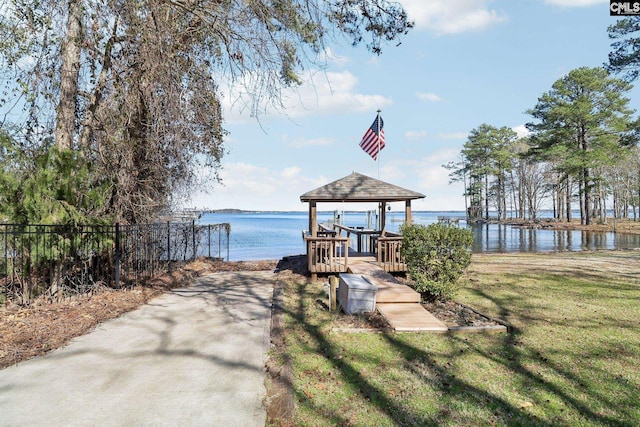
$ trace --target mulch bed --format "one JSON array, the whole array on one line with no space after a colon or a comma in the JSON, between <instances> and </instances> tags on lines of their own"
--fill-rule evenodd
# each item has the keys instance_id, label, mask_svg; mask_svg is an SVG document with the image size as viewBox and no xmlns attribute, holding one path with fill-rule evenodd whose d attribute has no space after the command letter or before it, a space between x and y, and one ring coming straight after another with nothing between
<instances>
[{"instance_id":1,"label":"mulch bed","mask_svg":"<svg viewBox=\"0 0 640 427\"><path fill-rule=\"evenodd\" d=\"M501 326L502 324L472 309L454 301L435 301L422 303L423 307L444 323L450 328L475 327Z\"/></svg>"}]
</instances>

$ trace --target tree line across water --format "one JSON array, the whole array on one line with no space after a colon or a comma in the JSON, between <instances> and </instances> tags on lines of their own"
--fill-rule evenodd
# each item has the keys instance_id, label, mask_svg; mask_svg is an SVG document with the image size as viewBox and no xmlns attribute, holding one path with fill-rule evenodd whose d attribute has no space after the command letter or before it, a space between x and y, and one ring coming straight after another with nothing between
<instances>
[{"instance_id":1,"label":"tree line across water","mask_svg":"<svg viewBox=\"0 0 640 427\"><path fill-rule=\"evenodd\" d=\"M637 35L640 30L640 17L628 17L607 28L613 42L608 64L604 67L584 67L573 70L555 82L550 90L544 93L533 108L527 111L532 119L526 126L530 133L520 138L512 128L482 124L471 131L456 161L443 166L450 171L450 180L464 183L467 215L471 220L488 220L490 210L495 210L500 221L507 218L507 212L516 213L517 217L524 219L535 219L542 206L552 206L555 219L572 221L572 207L578 204L581 224L588 225L594 221L606 223L608 210L617 218L640 218L640 119L634 117L626 95L632 87L631 82L638 77L640 68L640 50Z\"/></svg>"},{"instance_id":2,"label":"tree line across water","mask_svg":"<svg viewBox=\"0 0 640 427\"><path fill-rule=\"evenodd\" d=\"M509 211L519 218L535 219L542 206L552 206L555 218L572 221L572 207L577 202L579 206L581 224L589 225L594 220L606 222L607 210L612 210L616 218L626 218L632 215L635 220L640 216L640 150L638 146L638 121L633 121L625 92L631 87L627 82L611 77L603 68L579 68L557 81L549 92L540 97L536 106L529 111L534 120L527 124L530 134L521 138L510 128L483 124L472 130L459 155L459 161L447 164L452 181L464 182L466 210L470 219L489 219L490 210L495 211L499 220L506 219Z\"/></svg>"}]
</instances>

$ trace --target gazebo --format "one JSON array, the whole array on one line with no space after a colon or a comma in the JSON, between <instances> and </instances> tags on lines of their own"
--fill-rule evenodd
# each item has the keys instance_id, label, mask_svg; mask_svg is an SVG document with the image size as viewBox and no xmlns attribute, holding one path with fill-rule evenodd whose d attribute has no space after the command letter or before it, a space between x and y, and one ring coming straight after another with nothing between
<instances>
[{"instance_id":1,"label":"gazebo","mask_svg":"<svg viewBox=\"0 0 640 427\"><path fill-rule=\"evenodd\" d=\"M309 202L309 228L302 233L306 243L309 271L314 276L320 273L339 273L348 271L351 235L357 236L357 249L351 249L352 257L368 257L377 260L378 265L386 271L405 271L406 267L400 253L402 236L385 230L387 203L405 201L405 223L411 223L411 200L425 198L425 195L354 172L352 174L306 193L300 196L301 202ZM380 221L379 229L349 228L337 222L330 225L319 224L317 220L317 203L332 203L374 203L379 207ZM361 252L361 243L363 238L370 238L369 252Z\"/></svg>"}]
</instances>

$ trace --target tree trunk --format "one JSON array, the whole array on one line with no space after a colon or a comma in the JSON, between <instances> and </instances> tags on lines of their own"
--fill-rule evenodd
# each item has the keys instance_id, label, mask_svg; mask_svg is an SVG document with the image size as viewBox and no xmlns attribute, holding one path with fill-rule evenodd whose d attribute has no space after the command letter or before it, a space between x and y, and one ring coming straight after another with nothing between
<instances>
[{"instance_id":1,"label":"tree trunk","mask_svg":"<svg viewBox=\"0 0 640 427\"><path fill-rule=\"evenodd\" d=\"M498 220L502 220L504 212L503 211L503 202L502 185L502 181L500 175L498 175L497 180L496 203L498 218Z\"/></svg>"},{"instance_id":2,"label":"tree trunk","mask_svg":"<svg viewBox=\"0 0 640 427\"><path fill-rule=\"evenodd\" d=\"M640 169L639 167L638 174L638 203L637 203L639 211L640 211ZM634 222L636 219L636 212L634 208Z\"/></svg>"},{"instance_id":3,"label":"tree trunk","mask_svg":"<svg viewBox=\"0 0 640 427\"><path fill-rule=\"evenodd\" d=\"M484 188L485 194L485 218L488 222L489 218L489 197L488 188L489 190L488 183L488 174L485 174L485 190Z\"/></svg>"},{"instance_id":4,"label":"tree trunk","mask_svg":"<svg viewBox=\"0 0 640 427\"><path fill-rule=\"evenodd\" d=\"M553 217L554 219L558 219L558 215L559 213L557 209L557 201L559 200L557 186L554 184L552 192L552 197Z\"/></svg>"},{"instance_id":5,"label":"tree trunk","mask_svg":"<svg viewBox=\"0 0 640 427\"><path fill-rule=\"evenodd\" d=\"M467 186L466 173L466 171L463 171L463 183L465 191L464 197L465 207L465 212L467 216L467 219L469 219L469 206L470 192Z\"/></svg>"},{"instance_id":6,"label":"tree trunk","mask_svg":"<svg viewBox=\"0 0 640 427\"><path fill-rule=\"evenodd\" d=\"M590 225L591 223L590 207L591 203L591 189L589 183L590 177L588 168L583 168L583 185L584 203L585 213L583 224L586 225Z\"/></svg>"},{"instance_id":7,"label":"tree trunk","mask_svg":"<svg viewBox=\"0 0 640 427\"><path fill-rule=\"evenodd\" d=\"M571 202L571 185L570 178L571 177L567 176L566 181L566 218L569 223L572 221Z\"/></svg>"},{"instance_id":8,"label":"tree trunk","mask_svg":"<svg viewBox=\"0 0 640 427\"><path fill-rule=\"evenodd\" d=\"M578 191L580 211L580 216L581 224L584 225L585 223L585 213L587 209L589 208L585 206L584 187L584 176L585 175L581 174L578 179Z\"/></svg>"},{"instance_id":9,"label":"tree trunk","mask_svg":"<svg viewBox=\"0 0 640 427\"><path fill-rule=\"evenodd\" d=\"M69 149L73 147L73 142L76 129L76 112L81 52L82 34L82 0L68 0L68 12L67 33L61 49L61 55L60 98L57 110L55 141L58 148Z\"/></svg>"}]
</instances>

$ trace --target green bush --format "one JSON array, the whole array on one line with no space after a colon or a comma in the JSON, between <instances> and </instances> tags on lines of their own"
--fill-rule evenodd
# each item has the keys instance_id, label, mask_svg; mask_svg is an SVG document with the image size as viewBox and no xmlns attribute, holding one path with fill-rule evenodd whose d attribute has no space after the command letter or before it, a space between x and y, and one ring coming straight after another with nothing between
<instances>
[{"instance_id":1,"label":"green bush","mask_svg":"<svg viewBox=\"0 0 640 427\"><path fill-rule=\"evenodd\" d=\"M76 151L59 149L53 145L53 139L46 139L38 146L23 146L0 129L0 222L8 222L20 224L102 224L109 223L111 219L104 215L109 195L108 183L98 176L91 163Z\"/></svg>"},{"instance_id":2,"label":"green bush","mask_svg":"<svg viewBox=\"0 0 640 427\"><path fill-rule=\"evenodd\" d=\"M471 261L471 249L473 241L473 234L470 230L444 224L435 223L428 226L420 225L403 225L401 229L403 240L401 251L407 265L408 272L414 288L426 298L433 300L439 299L444 300L452 298L458 290L458 280Z\"/></svg>"}]
</instances>

